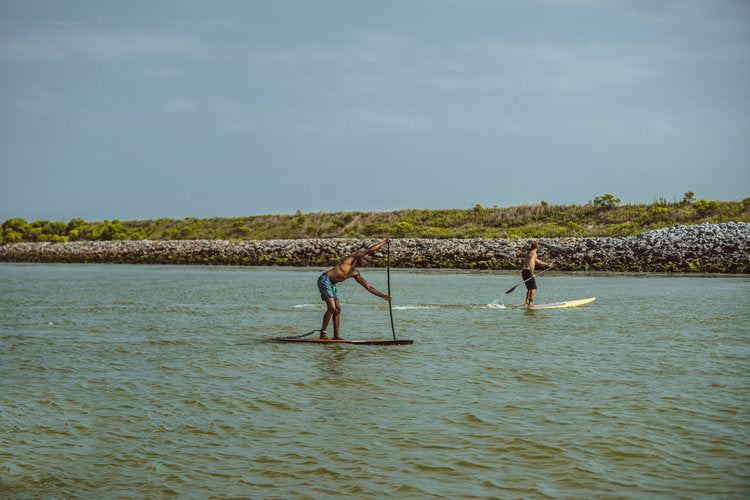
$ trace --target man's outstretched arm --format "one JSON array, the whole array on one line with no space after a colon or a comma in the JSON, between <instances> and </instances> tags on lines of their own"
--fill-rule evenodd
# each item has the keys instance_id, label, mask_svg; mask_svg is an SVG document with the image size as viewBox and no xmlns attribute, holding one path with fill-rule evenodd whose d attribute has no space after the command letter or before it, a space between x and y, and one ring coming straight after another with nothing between
<instances>
[{"instance_id":1,"label":"man's outstretched arm","mask_svg":"<svg viewBox=\"0 0 750 500\"><path fill-rule=\"evenodd\" d=\"M360 251L356 252L350 256L353 259L358 259L368 255L375 252L381 248L385 244L391 241L390 237L380 242L373 245L367 249Z\"/></svg>"},{"instance_id":2,"label":"man's outstretched arm","mask_svg":"<svg viewBox=\"0 0 750 500\"><path fill-rule=\"evenodd\" d=\"M555 265L551 262L545 262L537 258L536 261L536 263L549 268L549 267L553 267Z\"/></svg>"},{"instance_id":3,"label":"man's outstretched arm","mask_svg":"<svg viewBox=\"0 0 750 500\"><path fill-rule=\"evenodd\" d=\"M382 298L387 301L391 301L391 297L380 292L370 285L361 275L362 274L358 274L354 276L355 280L371 293Z\"/></svg>"},{"instance_id":4,"label":"man's outstretched arm","mask_svg":"<svg viewBox=\"0 0 750 500\"><path fill-rule=\"evenodd\" d=\"M372 246L368 249L367 250L368 253L372 253L378 250L385 244L390 242L391 240L390 238L386 238L386 239Z\"/></svg>"}]
</instances>

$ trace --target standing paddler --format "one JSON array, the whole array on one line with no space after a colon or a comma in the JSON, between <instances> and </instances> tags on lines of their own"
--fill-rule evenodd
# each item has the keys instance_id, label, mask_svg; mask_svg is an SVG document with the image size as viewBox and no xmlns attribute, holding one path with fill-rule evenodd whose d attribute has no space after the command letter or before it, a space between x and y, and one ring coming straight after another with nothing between
<instances>
[{"instance_id":1,"label":"standing paddler","mask_svg":"<svg viewBox=\"0 0 750 500\"><path fill-rule=\"evenodd\" d=\"M529 249L526 255L522 271L522 279L524 280L527 290L525 304L526 307L533 307L533 299L537 289L534 272L536 263L550 268L554 266L552 262L547 263L542 261L538 258L538 242L532 241Z\"/></svg>"},{"instance_id":2,"label":"standing paddler","mask_svg":"<svg viewBox=\"0 0 750 500\"><path fill-rule=\"evenodd\" d=\"M389 238L366 249L347 256L342 262L323 274L318 278L317 284L322 300L326 303L327 309L324 315L320 335L320 339L328 339L326 332L329 322L333 317L334 335L334 340L340 339L339 334L339 328L341 309L336 284L352 277L367 290L371 293L390 302L391 297L380 292L367 283L355 266L364 265L369 255L377 251L385 244L391 242L390 238Z\"/></svg>"}]
</instances>

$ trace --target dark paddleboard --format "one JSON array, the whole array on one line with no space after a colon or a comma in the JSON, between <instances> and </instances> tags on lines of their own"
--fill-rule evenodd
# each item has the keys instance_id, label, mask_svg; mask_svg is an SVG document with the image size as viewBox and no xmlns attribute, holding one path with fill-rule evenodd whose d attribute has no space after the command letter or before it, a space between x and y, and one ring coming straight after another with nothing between
<instances>
[{"instance_id":1,"label":"dark paddleboard","mask_svg":"<svg viewBox=\"0 0 750 500\"><path fill-rule=\"evenodd\" d=\"M413 343L413 340L346 340L340 339L336 340L332 339L308 338L290 337L277 337L270 340L277 342L291 342L315 344L343 344L366 345L408 345Z\"/></svg>"}]
</instances>

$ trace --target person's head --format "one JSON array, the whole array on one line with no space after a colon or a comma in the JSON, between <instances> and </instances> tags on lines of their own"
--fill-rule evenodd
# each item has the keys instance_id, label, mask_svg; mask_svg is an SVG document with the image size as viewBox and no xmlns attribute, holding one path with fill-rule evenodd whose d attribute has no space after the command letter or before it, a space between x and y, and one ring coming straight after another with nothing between
<instances>
[{"instance_id":1,"label":"person's head","mask_svg":"<svg viewBox=\"0 0 750 500\"><path fill-rule=\"evenodd\" d=\"M530 250L534 250L538 249L538 245L539 246L537 241L532 241L530 245Z\"/></svg>"}]
</instances>

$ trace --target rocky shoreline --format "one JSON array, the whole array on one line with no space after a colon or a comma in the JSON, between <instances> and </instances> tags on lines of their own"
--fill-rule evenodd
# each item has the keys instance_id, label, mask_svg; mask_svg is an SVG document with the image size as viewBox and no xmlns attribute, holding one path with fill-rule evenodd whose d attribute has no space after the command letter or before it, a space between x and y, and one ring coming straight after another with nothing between
<instances>
[{"instance_id":1,"label":"rocky shoreline","mask_svg":"<svg viewBox=\"0 0 750 500\"><path fill-rule=\"evenodd\" d=\"M541 259L552 259L559 270L750 273L750 224L742 222L730 223L670 227L644 233L636 237L564 238L541 238ZM332 266L346 255L372 244L377 240L329 239L230 241L221 240L111 241L18 243L0 246L0 262L132 263L159 264L257 265ZM394 239L390 246L391 267L486 269L519 269L530 239ZM368 266L386 266L385 252L381 251L369 262Z\"/></svg>"}]
</instances>

